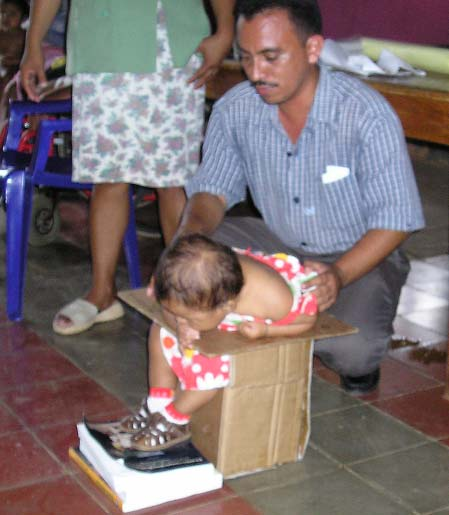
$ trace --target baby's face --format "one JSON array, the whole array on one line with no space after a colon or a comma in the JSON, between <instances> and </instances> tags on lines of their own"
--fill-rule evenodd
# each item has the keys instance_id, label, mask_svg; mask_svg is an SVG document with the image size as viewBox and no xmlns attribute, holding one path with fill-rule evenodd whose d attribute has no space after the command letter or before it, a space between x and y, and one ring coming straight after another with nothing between
<instances>
[{"instance_id":1,"label":"baby's face","mask_svg":"<svg viewBox=\"0 0 449 515\"><path fill-rule=\"evenodd\" d=\"M22 20L22 13L20 9L16 5L9 3L0 3L0 26L1 30L7 31L15 29L20 27Z\"/></svg>"},{"instance_id":2,"label":"baby's face","mask_svg":"<svg viewBox=\"0 0 449 515\"><path fill-rule=\"evenodd\" d=\"M174 300L169 300L161 303L165 315L172 319L174 318L177 323L185 323L190 327L200 332L215 329L224 318L229 311L229 309L222 307L212 310L199 310L190 308Z\"/></svg>"}]
</instances>

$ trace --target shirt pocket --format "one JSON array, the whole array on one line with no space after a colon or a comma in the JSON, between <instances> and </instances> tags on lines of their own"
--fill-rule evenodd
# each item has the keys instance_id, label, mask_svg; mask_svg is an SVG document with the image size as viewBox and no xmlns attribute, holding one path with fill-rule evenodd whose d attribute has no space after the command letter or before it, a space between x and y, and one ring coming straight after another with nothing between
<instances>
[{"instance_id":1,"label":"shirt pocket","mask_svg":"<svg viewBox=\"0 0 449 515\"><path fill-rule=\"evenodd\" d=\"M351 171L342 178L328 182L321 181L321 203L320 207L322 211L321 219L323 228L326 229L341 230L353 227L361 227L364 225L363 206L363 198L356 178Z\"/></svg>"}]
</instances>

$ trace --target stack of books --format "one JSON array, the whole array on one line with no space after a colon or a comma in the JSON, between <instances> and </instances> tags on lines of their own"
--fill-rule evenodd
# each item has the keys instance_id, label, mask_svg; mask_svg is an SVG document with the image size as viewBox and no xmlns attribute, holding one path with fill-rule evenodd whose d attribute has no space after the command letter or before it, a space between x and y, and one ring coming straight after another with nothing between
<instances>
[{"instance_id":1,"label":"stack of books","mask_svg":"<svg viewBox=\"0 0 449 515\"><path fill-rule=\"evenodd\" d=\"M130 454L120 458L114 457L101 437L88 429L84 423L79 423L77 427L79 439L79 448L70 448L69 456L110 499L121 508L122 512L127 512L145 508L221 488L223 483L223 476L190 443L184 444L163 452L153 453L148 457L140 458Z\"/></svg>"}]
</instances>

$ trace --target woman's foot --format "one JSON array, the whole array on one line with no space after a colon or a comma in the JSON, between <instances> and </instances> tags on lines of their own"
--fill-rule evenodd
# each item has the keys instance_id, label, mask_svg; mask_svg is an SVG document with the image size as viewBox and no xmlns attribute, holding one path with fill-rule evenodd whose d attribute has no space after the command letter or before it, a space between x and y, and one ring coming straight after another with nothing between
<instances>
[{"instance_id":1,"label":"woman's foot","mask_svg":"<svg viewBox=\"0 0 449 515\"><path fill-rule=\"evenodd\" d=\"M124 309L119 301L114 300L110 306L100 311L96 305L84 299L79 298L63 307L56 315L53 321L53 329L57 334L66 335L71 335L78 334L85 331L97 323L102 323L112 321L120 318L124 316Z\"/></svg>"}]
</instances>

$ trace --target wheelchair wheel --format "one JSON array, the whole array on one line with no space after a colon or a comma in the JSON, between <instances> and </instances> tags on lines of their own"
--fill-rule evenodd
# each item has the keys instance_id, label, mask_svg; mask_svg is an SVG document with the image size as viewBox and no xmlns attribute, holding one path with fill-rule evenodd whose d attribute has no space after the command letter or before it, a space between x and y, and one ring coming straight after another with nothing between
<instances>
[{"instance_id":1,"label":"wheelchair wheel","mask_svg":"<svg viewBox=\"0 0 449 515\"><path fill-rule=\"evenodd\" d=\"M31 218L29 241L30 246L41 247L49 244L55 240L60 230L60 215L53 199L42 193L34 193L33 208Z\"/></svg>"}]
</instances>

